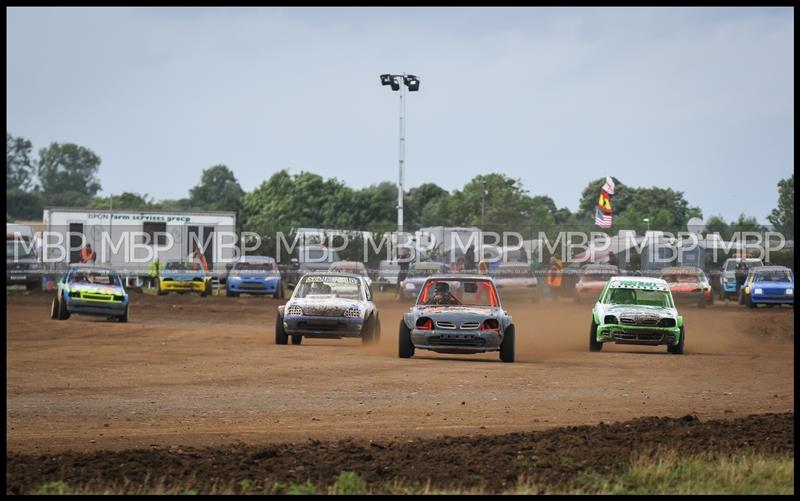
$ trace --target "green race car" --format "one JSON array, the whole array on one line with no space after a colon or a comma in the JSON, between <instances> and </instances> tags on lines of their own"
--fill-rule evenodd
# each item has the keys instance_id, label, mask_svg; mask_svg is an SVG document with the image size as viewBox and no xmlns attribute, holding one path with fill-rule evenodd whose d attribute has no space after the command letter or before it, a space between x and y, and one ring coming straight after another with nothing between
<instances>
[{"instance_id":1,"label":"green race car","mask_svg":"<svg viewBox=\"0 0 800 501\"><path fill-rule=\"evenodd\" d=\"M683 317L678 313L666 280L646 277L633 277L617 276L611 278L601 292L598 300L593 309L593 316L590 328L590 351L601 351L604 342L613 342L619 344L652 345L666 345L669 353L676 354L684 354L685 332Z\"/></svg>"}]
</instances>

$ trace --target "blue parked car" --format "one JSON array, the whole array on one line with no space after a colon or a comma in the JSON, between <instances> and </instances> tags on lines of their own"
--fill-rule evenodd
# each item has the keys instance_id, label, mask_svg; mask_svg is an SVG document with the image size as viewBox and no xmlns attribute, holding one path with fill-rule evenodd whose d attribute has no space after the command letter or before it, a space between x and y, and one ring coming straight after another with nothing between
<instances>
[{"instance_id":1,"label":"blue parked car","mask_svg":"<svg viewBox=\"0 0 800 501\"><path fill-rule=\"evenodd\" d=\"M226 296L235 297L242 293L253 294L270 294L276 299L284 297L282 278L275 259L271 257L259 256L244 256L232 265L226 280Z\"/></svg>"},{"instance_id":2,"label":"blue parked car","mask_svg":"<svg viewBox=\"0 0 800 501\"><path fill-rule=\"evenodd\" d=\"M743 288L744 298L744 304L751 308L755 308L759 304L773 305L778 304L785 304L794 305L794 284L793 273L789 268L782 266L762 266L752 270Z\"/></svg>"}]
</instances>

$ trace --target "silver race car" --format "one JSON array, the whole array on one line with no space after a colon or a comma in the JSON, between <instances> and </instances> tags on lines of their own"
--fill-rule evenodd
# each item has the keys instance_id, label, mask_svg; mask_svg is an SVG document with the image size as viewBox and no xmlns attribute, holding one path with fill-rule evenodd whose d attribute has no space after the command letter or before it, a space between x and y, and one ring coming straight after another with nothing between
<instances>
[{"instance_id":1,"label":"silver race car","mask_svg":"<svg viewBox=\"0 0 800 501\"><path fill-rule=\"evenodd\" d=\"M340 339L346 337L354 337L361 338L364 344L378 342L380 335L380 321L377 308L373 301L372 293L364 277L352 274L331 272L315 272L304 275L299 281L287 303L279 307L275 328L275 344L286 344L289 337L294 345L300 345L303 337Z\"/></svg>"},{"instance_id":2,"label":"silver race car","mask_svg":"<svg viewBox=\"0 0 800 501\"><path fill-rule=\"evenodd\" d=\"M423 283L415 305L404 315L399 327L399 358L409 358L414 355L416 349L430 350L439 353L467 354L497 351L502 362L513 362L515 355L515 329L511 317L501 306L498 294L493 280L489 276L459 274L432 275Z\"/></svg>"}]
</instances>

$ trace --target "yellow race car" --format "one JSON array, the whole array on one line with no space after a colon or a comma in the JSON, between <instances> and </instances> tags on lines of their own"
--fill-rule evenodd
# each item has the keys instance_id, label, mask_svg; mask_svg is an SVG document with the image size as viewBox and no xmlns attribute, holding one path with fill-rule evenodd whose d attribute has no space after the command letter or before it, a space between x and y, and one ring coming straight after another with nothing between
<instances>
[{"instance_id":1,"label":"yellow race car","mask_svg":"<svg viewBox=\"0 0 800 501\"><path fill-rule=\"evenodd\" d=\"M199 259L193 259L191 260L168 260L157 282L157 295L164 295L170 292L196 292L205 297L211 293L213 286L211 277L205 269Z\"/></svg>"}]
</instances>

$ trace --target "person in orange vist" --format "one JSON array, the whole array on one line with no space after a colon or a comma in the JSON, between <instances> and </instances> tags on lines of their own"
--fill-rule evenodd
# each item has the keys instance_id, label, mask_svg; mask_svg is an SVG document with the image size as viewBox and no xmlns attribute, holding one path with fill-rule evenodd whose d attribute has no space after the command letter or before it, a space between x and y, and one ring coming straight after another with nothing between
<instances>
[{"instance_id":1,"label":"person in orange vist","mask_svg":"<svg viewBox=\"0 0 800 501\"><path fill-rule=\"evenodd\" d=\"M80 251L80 262L83 264L90 263L95 263L96 259L96 254L91 247L91 245L87 243Z\"/></svg>"}]
</instances>

